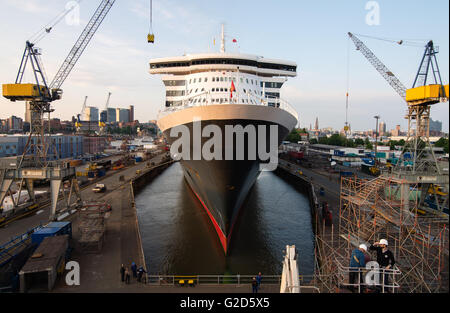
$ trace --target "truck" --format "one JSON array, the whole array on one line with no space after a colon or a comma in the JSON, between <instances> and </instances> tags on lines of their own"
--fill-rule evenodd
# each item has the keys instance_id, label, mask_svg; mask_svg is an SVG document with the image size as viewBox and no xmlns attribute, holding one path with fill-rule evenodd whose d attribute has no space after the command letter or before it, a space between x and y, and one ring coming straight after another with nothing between
<instances>
[{"instance_id":1,"label":"truck","mask_svg":"<svg viewBox=\"0 0 450 313\"><path fill-rule=\"evenodd\" d=\"M96 184L94 188L91 190L96 193L101 193L106 191L106 187L105 184Z\"/></svg>"},{"instance_id":2,"label":"truck","mask_svg":"<svg viewBox=\"0 0 450 313\"><path fill-rule=\"evenodd\" d=\"M365 163L361 165L361 171L369 175L375 176L379 176L380 174L380 169L375 165L365 164Z\"/></svg>"}]
</instances>

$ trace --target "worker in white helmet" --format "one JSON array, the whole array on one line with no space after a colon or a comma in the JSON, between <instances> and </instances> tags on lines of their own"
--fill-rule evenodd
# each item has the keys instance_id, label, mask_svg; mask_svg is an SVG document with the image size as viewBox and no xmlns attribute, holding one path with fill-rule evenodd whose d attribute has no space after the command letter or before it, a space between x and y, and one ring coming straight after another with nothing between
<instances>
[{"instance_id":1,"label":"worker in white helmet","mask_svg":"<svg viewBox=\"0 0 450 313\"><path fill-rule=\"evenodd\" d=\"M367 246L364 244L360 244L358 248L353 250L350 258L349 271L349 289L353 292L356 290L361 290L361 288L355 288L364 283L363 278L362 271L365 267L365 254L367 251Z\"/></svg>"},{"instance_id":2,"label":"worker in white helmet","mask_svg":"<svg viewBox=\"0 0 450 313\"><path fill-rule=\"evenodd\" d=\"M375 250L377 253L377 262L379 265L381 269L385 269L387 270L392 269L395 263L395 259L393 254L388 248L388 242L386 239L382 239L378 242L376 242L368 248L370 249L368 250ZM389 274L387 273L384 275L384 285L387 286L389 285ZM380 276L380 284L382 284L383 282L383 275L381 271Z\"/></svg>"}]
</instances>

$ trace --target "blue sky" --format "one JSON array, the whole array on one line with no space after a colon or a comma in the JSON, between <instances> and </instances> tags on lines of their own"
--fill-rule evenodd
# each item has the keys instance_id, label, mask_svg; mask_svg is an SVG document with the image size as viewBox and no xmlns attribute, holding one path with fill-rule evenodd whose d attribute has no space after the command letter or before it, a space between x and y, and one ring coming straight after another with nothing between
<instances>
[{"instance_id":1,"label":"blue sky","mask_svg":"<svg viewBox=\"0 0 450 313\"><path fill-rule=\"evenodd\" d=\"M213 38L219 39L220 24L225 23L228 50L294 61L298 64L298 77L289 80L282 89L282 96L299 111L301 127L309 127L318 116L320 127L342 128L345 121L345 97L348 75L350 88L349 121L355 131L375 128L373 116L379 114L390 130L399 124L405 129L407 125L405 118L406 105L347 38L347 32L385 38L422 40L423 44L431 38L440 49L438 60L443 81L447 84L449 79L449 12L448 1L377 0L380 10L380 25L366 25L366 15L370 12L364 8L368 1L362 0L333 1L329 0L308 1L288 0L273 1L251 0L240 1L192 0L153 0L153 28L156 38L155 45L146 44L146 36L149 30L149 0L117 0L97 33L63 86L64 94L63 99L54 103L55 112L53 116L68 119L80 111L85 95L89 97L87 104L104 108L108 91L112 92L110 107L135 105L135 116L141 121L155 119L164 102L164 87L159 77L148 75L148 60L154 57L178 56L187 53L218 51L219 45L213 46ZM66 6L67 0L0 0L0 83L14 82L26 39L54 18ZM80 5L81 24L74 27L62 21L39 45L43 50L43 60L48 77L52 78L101 0L83 0ZM423 52L423 47L400 46L393 43L360 37L367 45L407 87L411 87ZM13 114L23 117L25 108L22 102L13 103L1 97L1 119ZM431 118L443 121L443 130L449 132L448 102L434 105ZM347 58L350 44L349 71L347 71ZM233 38L238 39L238 45L230 43Z\"/></svg>"}]
</instances>

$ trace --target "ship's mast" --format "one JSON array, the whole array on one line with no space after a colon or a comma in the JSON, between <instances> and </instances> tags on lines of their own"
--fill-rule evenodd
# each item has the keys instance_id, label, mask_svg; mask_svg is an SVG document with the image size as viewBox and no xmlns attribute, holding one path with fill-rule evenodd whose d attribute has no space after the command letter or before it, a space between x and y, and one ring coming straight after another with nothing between
<instances>
[{"instance_id":1,"label":"ship's mast","mask_svg":"<svg viewBox=\"0 0 450 313\"><path fill-rule=\"evenodd\" d=\"M221 53L225 53L225 39L224 28L224 24L222 24L221 39Z\"/></svg>"}]
</instances>

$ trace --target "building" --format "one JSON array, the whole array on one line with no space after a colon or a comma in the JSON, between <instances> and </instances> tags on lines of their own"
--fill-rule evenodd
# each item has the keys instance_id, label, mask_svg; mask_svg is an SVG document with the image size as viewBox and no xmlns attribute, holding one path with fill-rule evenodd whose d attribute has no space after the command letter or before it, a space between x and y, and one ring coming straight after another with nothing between
<instances>
[{"instance_id":1,"label":"building","mask_svg":"<svg viewBox=\"0 0 450 313\"><path fill-rule=\"evenodd\" d=\"M107 111L107 123L114 123L117 121L116 114L117 116L116 111L118 109L113 108L109 108L105 111Z\"/></svg>"},{"instance_id":2,"label":"building","mask_svg":"<svg viewBox=\"0 0 450 313\"><path fill-rule=\"evenodd\" d=\"M14 132L22 131L23 129L23 122L22 118L18 117L14 116L9 117L8 120L8 125L9 131Z\"/></svg>"},{"instance_id":3,"label":"building","mask_svg":"<svg viewBox=\"0 0 450 313\"><path fill-rule=\"evenodd\" d=\"M429 124L430 123L429 127L430 135L434 136L438 136L442 134L442 122L437 120L435 121L430 118Z\"/></svg>"},{"instance_id":4,"label":"building","mask_svg":"<svg viewBox=\"0 0 450 313\"><path fill-rule=\"evenodd\" d=\"M400 125L396 125L396 128L393 130L391 130L391 136L401 136Z\"/></svg>"},{"instance_id":5,"label":"building","mask_svg":"<svg viewBox=\"0 0 450 313\"><path fill-rule=\"evenodd\" d=\"M116 108L116 122L126 123L130 122L129 120L130 114L130 110L128 109Z\"/></svg>"},{"instance_id":6,"label":"building","mask_svg":"<svg viewBox=\"0 0 450 313\"><path fill-rule=\"evenodd\" d=\"M380 122L379 125L379 132L382 137L386 132L386 123L384 122Z\"/></svg>"},{"instance_id":7,"label":"building","mask_svg":"<svg viewBox=\"0 0 450 313\"><path fill-rule=\"evenodd\" d=\"M105 149L107 145L106 144L106 137L90 136L84 136L83 139L83 150L86 155L89 154L96 154L104 152Z\"/></svg>"},{"instance_id":8,"label":"building","mask_svg":"<svg viewBox=\"0 0 450 313\"><path fill-rule=\"evenodd\" d=\"M108 119L107 116L107 110L102 110L100 113L100 122L106 123Z\"/></svg>"},{"instance_id":9,"label":"building","mask_svg":"<svg viewBox=\"0 0 450 313\"><path fill-rule=\"evenodd\" d=\"M83 137L79 136L69 135L57 134L46 137L48 141L50 139L53 145L51 145L57 149L49 148L48 154L51 159L77 158L83 155ZM25 147L28 140L28 135L5 135L0 137L0 157L8 157L20 155L24 154ZM34 153L31 145L27 154L31 154ZM33 137L31 144L36 143L36 137ZM56 149L56 155L54 154Z\"/></svg>"},{"instance_id":10,"label":"building","mask_svg":"<svg viewBox=\"0 0 450 313\"><path fill-rule=\"evenodd\" d=\"M128 121L130 122L134 122L135 121L134 112L134 107L135 106L131 105L129 107L129 117Z\"/></svg>"},{"instance_id":11,"label":"building","mask_svg":"<svg viewBox=\"0 0 450 313\"><path fill-rule=\"evenodd\" d=\"M86 107L84 111L84 115L82 118L82 120L87 121L99 122L99 111L97 107Z\"/></svg>"}]
</instances>

